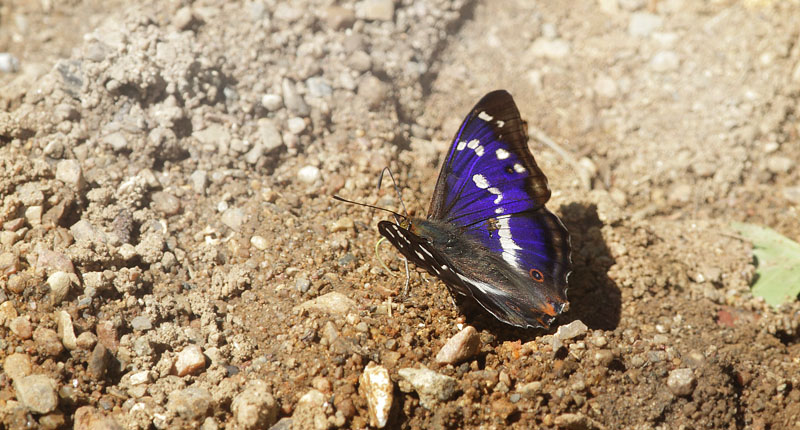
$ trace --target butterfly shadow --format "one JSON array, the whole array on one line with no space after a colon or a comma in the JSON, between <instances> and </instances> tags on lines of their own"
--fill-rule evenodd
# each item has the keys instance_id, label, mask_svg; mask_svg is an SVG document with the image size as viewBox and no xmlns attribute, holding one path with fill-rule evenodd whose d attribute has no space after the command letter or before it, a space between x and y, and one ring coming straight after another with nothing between
<instances>
[{"instance_id":1,"label":"butterfly shadow","mask_svg":"<svg viewBox=\"0 0 800 430\"><path fill-rule=\"evenodd\" d=\"M608 271L615 262L601 233L603 222L599 219L596 206L592 204L573 203L560 207L561 219L571 234L572 254L572 270L569 280L568 296L570 309L556 320L550 331L554 331L560 325L564 325L579 319L589 328L595 330L613 330L618 326L621 312L621 292L615 282L608 277ZM485 329L496 335L498 341L515 340L530 341L545 333L543 329L534 330L517 328L501 323L474 305L467 302L459 304L463 312L471 317L471 322L478 330Z\"/></svg>"}]
</instances>

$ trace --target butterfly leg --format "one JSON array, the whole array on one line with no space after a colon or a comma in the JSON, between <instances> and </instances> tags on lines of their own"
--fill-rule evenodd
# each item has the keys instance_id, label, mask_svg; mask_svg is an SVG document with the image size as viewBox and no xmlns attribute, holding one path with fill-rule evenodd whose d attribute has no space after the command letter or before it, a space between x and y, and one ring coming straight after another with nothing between
<instances>
[{"instance_id":1,"label":"butterfly leg","mask_svg":"<svg viewBox=\"0 0 800 430\"><path fill-rule=\"evenodd\" d=\"M383 237L377 241L375 247L376 258L377 258L381 265L388 274L393 277L394 277L398 276L392 272L382 259L379 254L379 247L381 243L385 240L385 237ZM406 261L406 270L408 273L407 263Z\"/></svg>"}]
</instances>

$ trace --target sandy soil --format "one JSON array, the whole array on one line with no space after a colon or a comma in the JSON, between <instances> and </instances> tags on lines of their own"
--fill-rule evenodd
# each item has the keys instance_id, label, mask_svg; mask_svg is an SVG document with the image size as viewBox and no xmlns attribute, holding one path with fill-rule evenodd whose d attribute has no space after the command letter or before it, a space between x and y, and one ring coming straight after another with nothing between
<instances>
[{"instance_id":1,"label":"sandy soil","mask_svg":"<svg viewBox=\"0 0 800 430\"><path fill-rule=\"evenodd\" d=\"M34 2L14 0L0 4L0 50L20 60L17 73L0 73L0 337L0 428L195 428L363 428L386 420L386 428L744 429L800 429L800 303L773 309L749 293L755 269L750 245L730 229L731 221L758 222L800 241L800 3L793 1L606 0L573 2L430 0L195 2ZM391 246L379 252L394 273L386 273L375 256L376 225L386 214L331 200L333 194L394 209L400 204L389 186L376 191L377 176L386 165L393 169L410 212L424 215L445 149L463 116L483 94L498 87L510 90L531 127L567 151L561 155L535 138L529 144L555 193L548 206L562 218L572 235L574 268L570 281L570 309L551 331L513 329L471 307L457 308L440 282L412 269L410 297L402 298L403 264ZM444 344L468 325L476 329L466 358L451 364L436 359Z\"/></svg>"}]
</instances>

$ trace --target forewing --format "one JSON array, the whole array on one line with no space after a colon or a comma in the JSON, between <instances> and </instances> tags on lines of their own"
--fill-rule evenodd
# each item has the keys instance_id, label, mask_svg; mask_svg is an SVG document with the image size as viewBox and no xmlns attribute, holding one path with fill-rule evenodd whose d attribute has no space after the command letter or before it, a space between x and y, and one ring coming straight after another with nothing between
<instances>
[{"instance_id":1,"label":"forewing","mask_svg":"<svg viewBox=\"0 0 800 430\"><path fill-rule=\"evenodd\" d=\"M510 94L502 89L490 93L480 100L467 116L456 135L440 172L429 211L428 219L438 219L461 225L467 225L499 215L533 210L543 207L550 195L547 179L537 165L527 146L527 132L518 110Z\"/></svg>"},{"instance_id":2,"label":"forewing","mask_svg":"<svg viewBox=\"0 0 800 430\"><path fill-rule=\"evenodd\" d=\"M378 226L379 233L384 237L394 246L411 262L417 266L423 268L433 275L441 279L451 287L456 287L462 294L466 294L452 267L452 262L439 251L427 240L419 236L397 224L387 221L379 221Z\"/></svg>"}]
</instances>

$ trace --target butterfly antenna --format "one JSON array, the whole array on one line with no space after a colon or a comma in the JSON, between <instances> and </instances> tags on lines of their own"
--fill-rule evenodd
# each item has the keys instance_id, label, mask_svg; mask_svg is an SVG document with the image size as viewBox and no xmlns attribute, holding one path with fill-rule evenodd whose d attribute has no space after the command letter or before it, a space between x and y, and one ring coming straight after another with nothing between
<instances>
[{"instance_id":1,"label":"butterfly antenna","mask_svg":"<svg viewBox=\"0 0 800 430\"><path fill-rule=\"evenodd\" d=\"M388 173L392 181L392 183L404 212L406 214L405 219L408 219L408 212L405 206L401 193L400 189L389 167L384 167L381 172L378 179L377 186L378 191L381 187L382 179L383 179L384 173Z\"/></svg>"},{"instance_id":2,"label":"butterfly antenna","mask_svg":"<svg viewBox=\"0 0 800 430\"><path fill-rule=\"evenodd\" d=\"M407 215L403 215L392 210L385 208L377 206L359 202L354 201L343 198L337 195L333 195L332 198L338 201L341 201L346 203L353 204L366 207L383 211L391 213L397 218L409 219Z\"/></svg>"},{"instance_id":3,"label":"butterfly antenna","mask_svg":"<svg viewBox=\"0 0 800 430\"><path fill-rule=\"evenodd\" d=\"M407 209L405 206L400 189L396 181L390 168L386 166L381 172L378 179L377 188L380 189L384 173L388 173L392 181L394 188L404 212L406 214L405 219L409 219ZM406 280L401 297L405 299L408 295L410 287L410 273L407 258L403 257L406 275Z\"/></svg>"}]
</instances>

